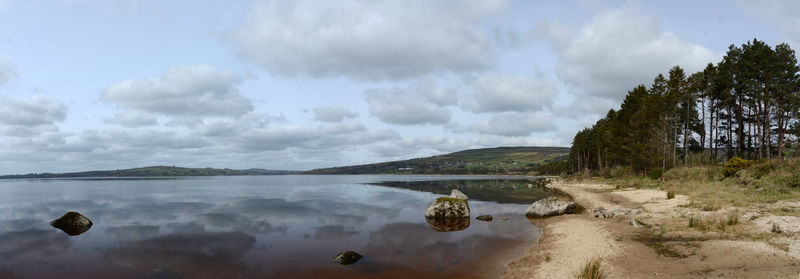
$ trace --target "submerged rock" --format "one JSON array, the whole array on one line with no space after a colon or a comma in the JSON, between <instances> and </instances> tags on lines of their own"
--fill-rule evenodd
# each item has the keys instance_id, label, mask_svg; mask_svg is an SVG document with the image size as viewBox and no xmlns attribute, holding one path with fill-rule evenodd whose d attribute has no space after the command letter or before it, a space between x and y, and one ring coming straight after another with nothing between
<instances>
[{"instance_id":1,"label":"submerged rock","mask_svg":"<svg viewBox=\"0 0 800 279\"><path fill-rule=\"evenodd\" d=\"M89 230L93 224L88 218L81 214L73 211L66 212L66 214L59 218L50 222L50 225L56 228L60 229L66 233L71 236L79 235Z\"/></svg>"},{"instance_id":2,"label":"submerged rock","mask_svg":"<svg viewBox=\"0 0 800 279\"><path fill-rule=\"evenodd\" d=\"M467 195L466 195L462 192L456 189L452 189L451 192L450 197L453 198L467 200L469 199Z\"/></svg>"},{"instance_id":3,"label":"submerged rock","mask_svg":"<svg viewBox=\"0 0 800 279\"><path fill-rule=\"evenodd\" d=\"M578 205L569 198L560 196L552 196L545 198L533 202L524 214L528 217L545 217L573 213Z\"/></svg>"},{"instance_id":4,"label":"submerged rock","mask_svg":"<svg viewBox=\"0 0 800 279\"><path fill-rule=\"evenodd\" d=\"M470 223L470 218L426 218L426 222L428 223L430 227L437 231L441 232L460 231L465 229L469 227Z\"/></svg>"},{"instance_id":5,"label":"submerged rock","mask_svg":"<svg viewBox=\"0 0 800 279\"><path fill-rule=\"evenodd\" d=\"M342 265L349 265L354 263L364 257L360 254L356 252L352 251L345 251L340 253L333 257L332 258L338 263Z\"/></svg>"},{"instance_id":6,"label":"submerged rock","mask_svg":"<svg viewBox=\"0 0 800 279\"><path fill-rule=\"evenodd\" d=\"M425 218L469 218L470 216L469 206L466 199L462 199L447 197L440 197L442 198L437 198L434 202L430 204L425 213Z\"/></svg>"},{"instance_id":7,"label":"submerged rock","mask_svg":"<svg viewBox=\"0 0 800 279\"><path fill-rule=\"evenodd\" d=\"M475 218L478 220L484 221L488 221L486 222L494 220L493 219L493 216L491 215L481 215Z\"/></svg>"}]
</instances>

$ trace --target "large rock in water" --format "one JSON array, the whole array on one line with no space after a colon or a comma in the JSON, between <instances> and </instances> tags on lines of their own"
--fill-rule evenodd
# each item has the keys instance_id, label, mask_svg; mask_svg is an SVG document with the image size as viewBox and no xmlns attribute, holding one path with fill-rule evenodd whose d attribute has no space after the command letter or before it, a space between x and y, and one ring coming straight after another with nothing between
<instances>
[{"instance_id":1,"label":"large rock in water","mask_svg":"<svg viewBox=\"0 0 800 279\"><path fill-rule=\"evenodd\" d=\"M525 215L528 217L544 217L553 216L571 213L573 213L578 205L573 201L567 197L555 196L544 198L536 201L526 210Z\"/></svg>"},{"instance_id":2,"label":"large rock in water","mask_svg":"<svg viewBox=\"0 0 800 279\"><path fill-rule=\"evenodd\" d=\"M69 235L73 236L82 234L87 231L91 228L92 224L91 220L79 213L71 211L66 213L66 214L59 218L50 222L50 225L56 228L60 229Z\"/></svg>"},{"instance_id":3,"label":"large rock in water","mask_svg":"<svg viewBox=\"0 0 800 279\"><path fill-rule=\"evenodd\" d=\"M466 195L462 192L456 189L452 189L451 192L450 197L453 198L467 200L469 199L467 195Z\"/></svg>"},{"instance_id":4,"label":"large rock in water","mask_svg":"<svg viewBox=\"0 0 800 279\"><path fill-rule=\"evenodd\" d=\"M469 218L470 216L469 206L468 205L467 200L448 197L440 197L442 198L437 198L434 202L430 204L425 213L425 218Z\"/></svg>"}]
</instances>

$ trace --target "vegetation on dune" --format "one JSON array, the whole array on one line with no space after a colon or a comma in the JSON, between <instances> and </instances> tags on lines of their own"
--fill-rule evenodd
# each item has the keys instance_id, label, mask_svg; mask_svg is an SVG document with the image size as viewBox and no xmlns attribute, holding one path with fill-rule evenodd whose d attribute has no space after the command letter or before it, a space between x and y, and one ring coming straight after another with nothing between
<instances>
[{"instance_id":1,"label":"vegetation on dune","mask_svg":"<svg viewBox=\"0 0 800 279\"><path fill-rule=\"evenodd\" d=\"M562 147L499 147L496 148L472 149L438 156L372 164L338 167L312 170L305 173L312 174L474 174L478 175L487 174L501 174L505 175L534 174L546 173L540 168L547 168L551 162L566 162L570 148Z\"/></svg>"},{"instance_id":2,"label":"vegetation on dune","mask_svg":"<svg viewBox=\"0 0 800 279\"><path fill-rule=\"evenodd\" d=\"M755 39L740 46L731 45L722 60L715 64L710 63L704 70L688 76L678 65L670 69L667 75L657 75L649 88L642 84L629 91L618 111L611 110L591 127L578 132L574 138L568 161L560 171L578 179L593 177L621 187L658 188L667 191L669 198L685 194L691 201L690 205L706 211L714 211L727 207L800 199L800 69L794 51L785 43L773 47ZM722 227L733 225L739 221L691 219L690 224L697 227ZM800 212L790 210L775 213L781 215L798 215Z\"/></svg>"},{"instance_id":3,"label":"vegetation on dune","mask_svg":"<svg viewBox=\"0 0 800 279\"><path fill-rule=\"evenodd\" d=\"M785 158L783 159L761 160L752 161L748 168L740 169L735 176L727 176L723 174L727 167L719 165L706 165L677 167L665 172L662 178L656 180L636 174L631 168L624 168L597 170L580 175L573 176L574 180L592 177L606 183L616 185L621 188L629 187L642 188L659 188L675 195L686 195L690 201L689 206L699 208L705 211L716 211L724 207L737 206L746 206L759 203L772 203L785 200L800 200L800 158ZM775 211L775 215L800 215L800 211Z\"/></svg>"},{"instance_id":4,"label":"vegetation on dune","mask_svg":"<svg viewBox=\"0 0 800 279\"><path fill-rule=\"evenodd\" d=\"M677 66L670 69L667 76L657 75L649 88L640 85L629 91L618 111L611 110L591 127L577 133L573 142L566 171L576 173L583 171L619 167L630 167L636 173L646 174L675 167L699 164L714 164L736 157L747 159L766 159L796 156L798 152L792 149L800 135L800 71L794 51L786 43L772 47L761 41L755 39L739 47L732 45L722 60L715 65L710 63L704 70L687 76L683 69Z\"/></svg>"}]
</instances>

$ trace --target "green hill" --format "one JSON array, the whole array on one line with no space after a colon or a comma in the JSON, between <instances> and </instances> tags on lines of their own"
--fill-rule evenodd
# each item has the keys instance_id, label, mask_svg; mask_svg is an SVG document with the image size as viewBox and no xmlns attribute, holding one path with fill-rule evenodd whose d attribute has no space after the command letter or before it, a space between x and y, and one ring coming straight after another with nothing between
<instances>
[{"instance_id":1,"label":"green hill","mask_svg":"<svg viewBox=\"0 0 800 279\"><path fill-rule=\"evenodd\" d=\"M499 147L495 148L473 149L438 156L380 163L319 169L303 172L305 174L523 174L536 173L536 168L543 163L567 160L570 148L566 147Z\"/></svg>"},{"instance_id":2,"label":"green hill","mask_svg":"<svg viewBox=\"0 0 800 279\"><path fill-rule=\"evenodd\" d=\"M297 173L294 171L270 170L262 169L249 169L243 170L204 168L190 168L163 166L152 166L148 167L117 170L91 171L67 173L36 173L17 175L8 175L0 176L0 179L31 178L68 178L91 177L151 177L174 176L221 176L244 175L276 175Z\"/></svg>"}]
</instances>

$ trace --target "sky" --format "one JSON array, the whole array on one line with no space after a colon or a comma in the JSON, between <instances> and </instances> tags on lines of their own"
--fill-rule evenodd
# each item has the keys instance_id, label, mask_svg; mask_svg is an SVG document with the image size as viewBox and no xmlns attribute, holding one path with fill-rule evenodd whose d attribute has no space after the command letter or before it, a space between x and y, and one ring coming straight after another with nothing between
<instances>
[{"instance_id":1,"label":"sky","mask_svg":"<svg viewBox=\"0 0 800 279\"><path fill-rule=\"evenodd\" d=\"M610 109L617 109L624 95L638 84L648 85L656 75L678 64L690 74L720 60L730 44L740 45L756 37L772 45L787 42L795 49L800 45L800 1L602 1L408 0L272 1L252 0L204 1L114 0L0 0L0 174L59 172L166 165L244 169L251 168L299 170L424 157L473 148L505 146L569 146L576 132L594 123Z\"/></svg>"}]
</instances>

